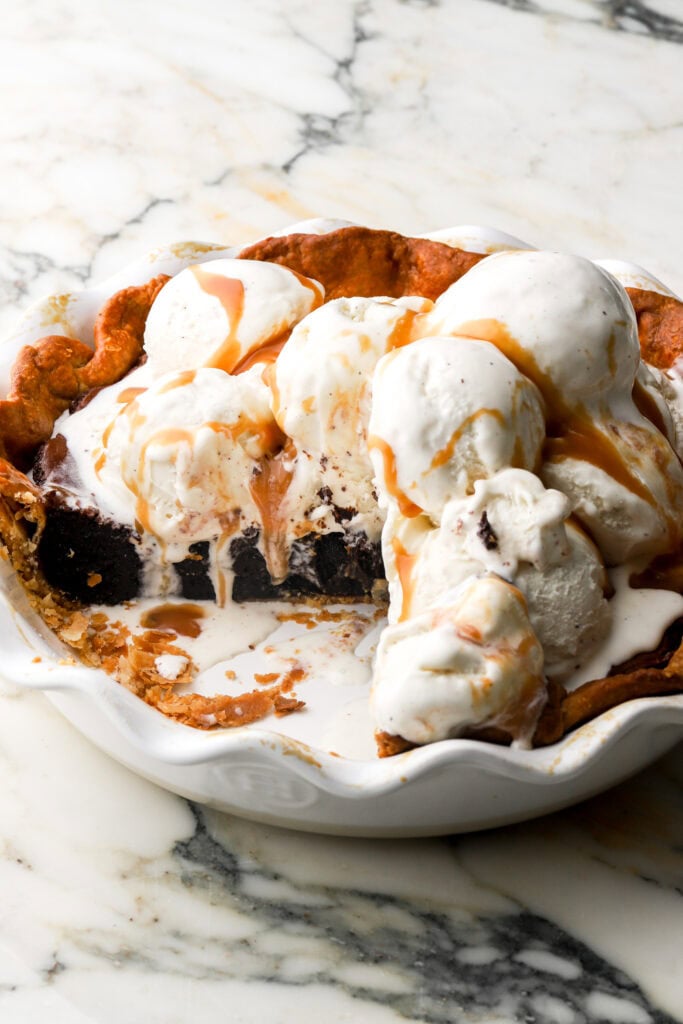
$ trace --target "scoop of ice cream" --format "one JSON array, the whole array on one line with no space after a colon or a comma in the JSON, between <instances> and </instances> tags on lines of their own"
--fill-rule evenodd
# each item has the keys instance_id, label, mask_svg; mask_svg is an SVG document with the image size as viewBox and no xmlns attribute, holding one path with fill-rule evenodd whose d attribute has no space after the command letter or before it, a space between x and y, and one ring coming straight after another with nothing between
<instances>
[{"instance_id":1,"label":"scoop of ice cream","mask_svg":"<svg viewBox=\"0 0 683 1024\"><path fill-rule=\"evenodd\" d=\"M372 471L367 448L367 427L370 414L372 373L377 362L388 350L410 340L410 330L416 315L432 307L431 301L417 297L397 298L337 298L306 316L295 328L275 363L273 389L275 414L279 424L302 454L293 489L306 490L304 476L317 475L320 486L329 490L329 500L337 506L367 513L377 507L369 485Z\"/></svg>"},{"instance_id":2,"label":"scoop of ice cream","mask_svg":"<svg viewBox=\"0 0 683 1024\"><path fill-rule=\"evenodd\" d=\"M567 558L570 552L566 531L566 521L571 511L570 501L559 491L546 489L534 473L511 468L500 471L491 478L477 481L472 496L462 501L452 501L444 511L442 527L460 539L464 551L472 558L476 558L491 572L495 572L511 581L516 578L520 564L525 563L544 573Z\"/></svg>"},{"instance_id":3,"label":"scoop of ice cream","mask_svg":"<svg viewBox=\"0 0 683 1024\"><path fill-rule=\"evenodd\" d=\"M376 730L422 744L462 734L466 729L481 726L496 726L510 733L519 743L528 744L546 697L543 675L543 651L531 627L522 594L514 587L495 576L472 577L455 590L441 606L386 629L379 643L371 704Z\"/></svg>"},{"instance_id":4,"label":"scoop of ice cream","mask_svg":"<svg viewBox=\"0 0 683 1024\"><path fill-rule=\"evenodd\" d=\"M549 417L563 412L555 407L590 403L593 399L621 390L630 393L640 357L635 315L625 290L604 270L583 257L550 252L520 251L499 253L485 259L447 289L436 302L434 309L425 319L424 333L439 335L457 334L490 340L539 386L548 404Z\"/></svg>"},{"instance_id":5,"label":"scoop of ice cream","mask_svg":"<svg viewBox=\"0 0 683 1024\"><path fill-rule=\"evenodd\" d=\"M187 268L175 276L162 290L152 306L146 323L144 344L152 372L155 376L206 366L233 372L255 351L283 340L287 331L323 301L324 290L320 284L277 264L237 259L220 259Z\"/></svg>"},{"instance_id":6,"label":"scoop of ice cream","mask_svg":"<svg viewBox=\"0 0 683 1024\"><path fill-rule=\"evenodd\" d=\"M508 468L488 479L475 482L473 496L451 500L444 508L440 528L426 526L424 515L411 520L390 514L384 529L383 546L392 602L389 621L394 622L437 606L452 587L477 574L493 572L515 584L526 595L530 622L544 647L547 672L555 677L563 673L580 656L585 659L604 635L609 621L609 605L605 598L606 573L598 550L568 518L570 503L559 491L547 490L533 473Z\"/></svg>"},{"instance_id":7,"label":"scoop of ice cream","mask_svg":"<svg viewBox=\"0 0 683 1024\"><path fill-rule=\"evenodd\" d=\"M636 264L626 261L611 259L599 259L594 261L596 265L600 267L608 273L624 287L654 291L664 295L675 295L672 291L661 281L644 268Z\"/></svg>"},{"instance_id":8,"label":"scoop of ice cream","mask_svg":"<svg viewBox=\"0 0 683 1024\"><path fill-rule=\"evenodd\" d=\"M275 414L281 428L294 440L298 447L311 453L347 459L366 455L366 435L370 411L372 374L379 359L389 350L410 340L410 329L417 313L432 308L430 300L419 298L401 299L356 297L335 299L311 313L294 328L277 361L275 368Z\"/></svg>"},{"instance_id":9,"label":"scoop of ice cream","mask_svg":"<svg viewBox=\"0 0 683 1024\"><path fill-rule=\"evenodd\" d=\"M654 442L649 430L613 424L622 436L609 435L607 425L602 432L623 455L625 471L621 476L623 483L610 472L585 459L567 456L545 461L540 475L547 486L560 490L570 498L576 516L598 545L608 565L616 565L644 555L652 556L676 549L680 540L681 526L678 510L683 499L683 476L679 462L670 446L661 435ZM648 481L649 487L643 481L643 476Z\"/></svg>"},{"instance_id":10,"label":"scoop of ice cream","mask_svg":"<svg viewBox=\"0 0 683 1024\"><path fill-rule=\"evenodd\" d=\"M545 488L536 475L509 468L490 479L477 482L473 496L465 502L450 504L444 512L442 530L459 539L466 554L480 563L480 571L495 572L516 585L525 594L530 622L544 650L546 673L556 678L565 675L579 658L586 659L606 634L610 618L610 607L605 595L608 587L605 566L599 551L578 526L568 519L571 509L570 501L559 491Z\"/></svg>"},{"instance_id":11,"label":"scoop of ice cream","mask_svg":"<svg viewBox=\"0 0 683 1024\"><path fill-rule=\"evenodd\" d=\"M542 402L536 388L492 345L466 338L435 337L418 341L384 357L375 370L369 440L381 501L397 501L406 515L415 515L422 509L437 522L448 499L466 496L475 482L511 465L532 470L538 461L545 430Z\"/></svg>"},{"instance_id":12,"label":"scoop of ice cream","mask_svg":"<svg viewBox=\"0 0 683 1024\"><path fill-rule=\"evenodd\" d=\"M577 525L570 521L565 524L569 551L565 557L556 561L547 571L541 571L534 565L521 563L515 577L515 583L525 596L533 629L544 650L546 675L560 681L565 680L577 667L579 663L585 663L608 634L612 615L612 607L606 596L608 581L603 561L594 544Z\"/></svg>"},{"instance_id":13,"label":"scoop of ice cream","mask_svg":"<svg viewBox=\"0 0 683 1024\"><path fill-rule=\"evenodd\" d=\"M641 389L638 407L647 415L647 404L651 409L650 419L662 421L658 424L678 454L679 458L683 458L683 367L679 360L665 370L641 363L637 379ZM610 259L595 261L626 288L638 289L676 298L674 294L664 283L640 266L624 261Z\"/></svg>"},{"instance_id":14,"label":"scoop of ice cream","mask_svg":"<svg viewBox=\"0 0 683 1024\"><path fill-rule=\"evenodd\" d=\"M516 237L496 229L485 226L475 225L459 225L454 227L441 229L421 235L420 237L475 253L492 254L496 252L514 250L531 250L533 247Z\"/></svg>"},{"instance_id":15,"label":"scoop of ice cream","mask_svg":"<svg viewBox=\"0 0 683 1024\"><path fill-rule=\"evenodd\" d=\"M426 333L467 334L493 343L536 383L544 398L549 438L544 448L543 481L569 495L578 518L596 539L610 565L644 553L655 554L676 548L681 529L675 510L683 499L683 471L662 432L636 407L633 396L640 359L635 314L624 288L603 269L580 257L543 252L507 252L483 260L437 299L434 310L421 319Z\"/></svg>"},{"instance_id":16,"label":"scoop of ice cream","mask_svg":"<svg viewBox=\"0 0 683 1024\"><path fill-rule=\"evenodd\" d=\"M651 398L655 404L662 419L663 427L672 446L681 460L683 460L683 360L679 360L665 371L641 364L639 375L643 389Z\"/></svg>"},{"instance_id":17,"label":"scoop of ice cream","mask_svg":"<svg viewBox=\"0 0 683 1024\"><path fill-rule=\"evenodd\" d=\"M189 544L229 533L239 525L259 521L249 484L258 459L278 445L281 436L270 411L269 392L261 380L258 368L233 378L219 369L207 368L185 373L167 375L121 406L118 414L104 432L100 455L95 452L101 478L112 491L126 489L133 503L135 520L164 544L171 561L185 556Z\"/></svg>"}]
</instances>

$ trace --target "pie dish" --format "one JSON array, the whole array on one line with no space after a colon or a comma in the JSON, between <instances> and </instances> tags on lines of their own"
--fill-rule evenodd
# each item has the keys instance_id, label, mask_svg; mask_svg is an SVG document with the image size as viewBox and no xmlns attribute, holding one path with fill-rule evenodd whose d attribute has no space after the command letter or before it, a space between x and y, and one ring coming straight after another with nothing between
<instances>
[{"instance_id":1,"label":"pie dish","mask_svg":"<svg viewBox=\"0 0 683 1024\"><path fill-rule=\"evenodd\" d=\"M92 598L98 598L99 609L103 603L117 604L121 601L137 597L139 591L121 593L120 586L130 586L131 579L135 579L135 571L131 572L131 559L126 557L124 545L115 546L121 539L121 524L109 525L97 522L93 533L89 536L85 528L93 517L91 512L77 515L75 530L69 533L70 526L64 526L64 518L74 511L61 500L60 487L68 490L69 482L59 475L64 462L63 453L54 450L59 433L53 437L52 422L47 428L36 414L36 410L45 412L46 403L35 402L35 397L40 394L40 388L31 384L31 374L26 369L18 375L20 380L19 395L31 394L32 400L24 406L31 411L27 426L25 415L22 424L27 427L23 432L11 429L16 423L17 412L12 409L11 416L7 407L13 403L3 403L3 414L5 418L2 422L7 455L13 459L19 472L34 459L34 469L31 487L27 487L22 478L9 467L5 469L3 486L5 519L3 525L3 534L8 545L14 567L24 579L24 584L28 587L27 596L41 612L43 619L51 624L61 636L61 640L71 644L72 650L81 648L81 653L90 664L97 663L97 655L101 666L111 653L108 644L112 638L107 635L107 629L94 631L97 641L93 649L90 643L93 631L88 627L88 643L85 650L82 643L83 637L82 620L76 616L83 613L67 601L63 602L61 596L65 591L73 599L89 599L88 604L93 603ZM303 225L304 230L290 230L280 238L276 237L259 243L256 250L252 249L240 254L250 260L257 256L260 260L266 252L269 259L278 260L288 263L299 276L317 281L324 277L325 296L327 300L338 300L353 303L357 295L369 290L372 295L387 294L389 299L384 300L390 314L393 318L391 329L398 334L405 331L405 322L429 313L427 306L447 289L451 281L459 279L481 260L491 250L509 250L522 251L528 248L521 242L491 233L487 234L476 229L470 229L470 251L463 245L453 244L453 240L460 241L467 237L467 229L459 229L442 235L449 242L448 246L434 235L432 239L409 240L386 233L369 233L364 229L325 224ZM83 402L83 395L90 400L88 405L93 406L98 400L98 396L92 397L92 388L100 386L109 387L130 365L130 351L128 355L128 364L116 360L123 357L132 332L136 334L139 342L142 334L140 320L144 321L153 302L168 277L177 275L185 267L200 266L206 262L224 258L230 259L239 254L234 250L221 250L216 247L202 246L195 247L188 245L174 247L170 252L154 254L151 259L123 274L115 281L77 296L51 300L31 313L9 344L5 361L6 375L18 352L24 344L33 342L45 334L46 321L60 322L60 329L68 327L62 338L73 335L69 342L53 343L52 348L43 346L41 355L45 356L48 364L55 353L56 365L61 370L67 364L74 368L77 381L75 388L73 381L60 380L56 408L50 407L48 402L47 413L53 420L65 410L75 399ZM250 543L249 526L231 541L234 576L232 593L242 602L251 598L296 601L305 598L309 603L302 611L298 604L292 610L290 615L281 611L279 616L280 628L287 628L289 619L293 627L301 627L309 642L321 629L328 632L337 630L337 634L349 632L349 624L353 621L356 627L359 619L365 623L355 638L357 640L365 633L369 633L368 645L372 637L372 604L365 603L370 597L381 601L382 575L382 560L379 556L378 536L371 529L350 531L347 525L355 520L354 527L358 524L358 507L347 508L325 492L320 503L332 509L330 519L336 520L334 529L316 531L314 545L302 544L294 560L299 567L304 564L306 572L275 574L269 571L267 575L263 573L263 563L267 562L268 552L264 553L256 544ZM670 727L675 726L676 716L670 712L677 706L678 697L658 697L656 701L639 701L638 705L622 703L634 697L642 698L651 693L662 694L677 692L681 689L681 682L677 670L676 652L678 647L679 637L677 618L681 615L674 601L671 605L666 614L669 618L665 630L659 629L664 633L644 654L642 647L635 659L616 658L611 667L625 660L624 671L613 674L606 683L604 677L598 680L601 686L570 692L570 698L559 699L561 695L558 688L551 688L545 703L545 716L541 715L540 721L533 723L537 726L536 745L553 742L553 757L562 757L558 752L563 745L556 742L562 734L586 718L592 719L601 711L619 704L618 708L600 720L614 720L609 716L616 716L617 720L623 713L630 721L633 710L643 704L652 704L659 709L657 713L660 720L663 711L668 710L669 714L665 719ZM612 263L607 266L612 274L616 273L624 282L635 286L631 294L641 325L641 340L650 346L648 353L656 371L661 375L671 372L671 365L678 350L676 346L680 344L676 334L680 307L675 298L667 295L665 288L637 268ZM208 599L218 597L216 582L206 570L208 561L205 550L196 546L205 544L205 540L193 541L194 549L181 553L186 556L178 559L176 564L183 567L178 573L182 590L180 596L199 604ZM291 712L298 710L290 704L299 704L298 697L292 695L292 681L296 686L296 693L300 696L304 689L303 683L299 684L299 679L291 680L291 672L286 688L269 687L277 692L273 694L269 710L288 715L274 723L279 732L288 732L296 737L297 729L293 724L297 718L304 719ZM155 667L159 658L166 659L162 663L167 671L172 667L177 668L182 662L185 651L169 640L169 632L161 630L166 634L159 639L160 647L146 652L143 644L138 653L140 658L137 667L144 674L147 670L150 653L154 655L152 661ZM79 552L76 548L66 567L72 574L63 575L56 580L53 573L63 571L65 559L55 567L50 564L50 558L59 547L82 538L84 542L81 550L89 550L90 564L78 567ZM412 758L411 764L419 764L419 758L425 757L424 765L443 746L449 749L453 747L465 751L480 750L483 744L465 739L449 740L433 748L431 752L420 750L410 754L401 754L389 762L397 765L407 757ZM539 756L541 751L527 752L506 750L486 744L486 758L502 758L508 767L516 757L538 759L534 763L540 765ZM99 320L94 322L94 335L96 342L108 335L94 358L89 351L79 351L72 337L76 334L88 338L89 324L93 324L95 311L99 312ZM36 537L30 525L27 533L19 532L21 525L17 526L17 511L31 523L48 508L47 521L50 525L49 529L41 524L43 531L39 536L37 548L39 553L36 561L34 541ZM655 566L656 580L654 576L647 580L648 587L665 585L673 590L678 588L671 581L672 566L670 558L665 558L666 566L662 560ZM43 675L43 682L52 686L55 678L54 666L48 664L47 652L43 651L38 657L44 660L31 662L30 675L35 678ZM141 706L139 700L129 704L130 695L121 690L114 699L117 707L126 706L125 717L128 721L140 710L149 722L148 709ZM480 729L468 730L469 734L490 741L509 740L510 736L501 735L501 729L488 720ZM383 740L385 747L382 753L393 753L415 744L403 736L398 737L387 732ZM228 742L238 746L261 736L261 731L250 726L250 737L244 737L244 729L221 736L220 743ZM334 558L329 559L331 564L325 573L312 576L310 567L325 566L325 555L315 548L315 544L330 544L330 537L334 543ZM91 673L90 678L101 677L101 672L95 673L94 669L82 669L77 665L61 665L60 674L80 679L84 678L81 673ZM214 733L207 735L192 736L192 744L210 742L210 759L219 748L217 744L219 737ZM33 612L29 610L24 599L14 585L14 604L21 607L27 618L35 623ZM234 709L240 708L240 704L234 704L234 693L224 706L228 713L222 724L235 724ZM155 714L152 730L169 728L176 729L184 736L189 730L171 722L157 722L159 716ZM650 416L654 416L653 407L657 401L661 386L656 390L648 380L649 390L655 397L640 398L642 403L650 402L648 409ZM419 338L404 348L406 353L409 349L417 353L420 344L424 350L428 347L429 339ZM397 295L415 293L424 300L423 304L413 303L414 309L409 305L410 300L397 299ZM180 689L189 677L183 677L184 666L180 669L173 682L172 690ZM107 529L120 532L113 539L114 543L107 556L107 544L102 542L102 538L112 540L105 535ZM301 725L298 738L318 746L313 736ZM267 677L269 672L253 672L254 678L262 677L261 690L269 689ZM171 707L172 717L195 724L200 724L190 715L172 713L175 709ZM96 564L93 558L93 549L109 558L109 563ZM496 529L489 523L482 543L491 542L491 536L496 536ZM276 355L281 339L269 337L272 352ZM36 432L41 435L38 439L43 445L36 460L34 454L36 446ZM217 709L215 704L206 703L202 706L214 716ZM306 282L302 287L311 292L315 303L315 287ZM120 689L108 679L104 685L109 693L112 686L115 692ZM380 465L377 471L381 486L382 465L385 456L380 453ZM307 713L310 721L313 707L312 701L306 701ZM43 577L52 577L46 589L40 579L41 570ZM72 413L68 418L77 423L78 412L72 407ZM52 385L49 390L49 401L55 401L55 389ZM154 698L148 702L158 705L163 704L163 694L161 699ZM261 558L256 571L254 571L254 554ZM381 276L382 268L390 268L391 276ZM235 539L240 541L243 549L234 551ZM363 274L371 283L364 287L357 282L363 281ZM367 685L366 680L358 684L360 694ZM366 523L376 511L373 507L366 516ZM84 578L87 591L71 589L83 585ZM518 466L512 466L511 472L525 472ZM165 372L184 372L176 366ZM106 360L97 356L105 351L109 353ZM28 369L35 368L38 361L34 358ZM220 723L220 714L208 724ZM394 349L403 355L402 346L397 344ZM332 637L332 642L338 644L340 640L339 635ZM136 685L124 679L135 693ZM345 266L345 273L340 277L339 266ZM163 354L164 359L173 359L166 350ZM541 726L547 731L543 736L537 731ZM374 247L378 241L385 248L378 250ZM518 481L508 481L509 487L514 488ZM445 259L440 262L435 257L444 257L442 250L446 250ZM288 425L286 416L277 423ZM669 467L668 476L675 476L675 471ZM481 346L486 345L486 339L478 338ZM348 603L354 600L364 602L360 605ZM320 262L320 252L324 254L323 267ZM348 648L341 653L344 658L349 654ZM367 238L377 236L372 238L372 245L367 245ZM240 573L240 565L245 563L245 571ZM249 592L250 585L257 588L256 592ZM265 364L257 365L260 374ZM574 737L575 741L584 730L580 730ZM212 588L212 592L207 592L207 582ZM193 746L195 758L199 748ZM401 364L401 359L395 359L395 365ZM205 745L202 749L206 754L209 747ZM236 353L244 361L245 354ZM145 687L150 688L148 675ZM179 750L183 748L184 739L180 742ZM414 378L414 366L409 373ZM282 444L285 439L279 438L277 443ZM170 754L167 748L163 760ZM154 358L152 345L150 361ZM289 569L293 563L290 553ZM353 252L353 259L349 259L349 252ZM399 608L395 618L401 617ZM305 757L303 761L296 760L301 764L306 764ZM344 253L338 248L341 244L344 248ZM352 279L353 285L344 285ZM167 685L171 676L165 676ZM67 359L62 359L66 349ZM481 515L476 522L481 525ZM100 609L95 614L105 614ZM120 638L115 638L115 643L120 643ZM52 648L53 642L51 638L48 642ZM349 247L349 240L353 240L353 245ZM667 728L667 735L671 735L671 730ZM107 595L106 587L112 588ZM216 372L224 371L218 366ZM44 371L44 367L38 366L39 370ZM77 580L72 586L71 579ZM256 642L257 653L260 645ZM429 830L434 826L425 825ZM328 487L328 491L333 491L333 487ZM348 268L349 261L354 265ZM381 274L378 279L378 266ZM130 712L133 706L137 711ZM339 605L340 600L347 603ZM43 628L38 627L45 636ZM176 707L183 706L181 701ZM15 370L15 382L18 377ZM119 697L123 704L119 706ZM248 707L248 701L242 708ZM246 352L247 359L251 353ZM204 699L209 700L208 693ZM131 761L129 754L126 760ZM347 294L343 294L346 286ZM9 421L10 429L6 429ZM315 274L310 273L315 268ZM187 752L182 757L188 757ZM670 432L675 428L669 427ZM150 695L143 693L146 698ZM40 345L37 351L41 352ZM398 584L402 583L399 577ZM390 573L390 586L392 581ZM393 581L395 587L396 577ZM675 576L675 564L673 570Z\"/></svg>"}]
</instances>

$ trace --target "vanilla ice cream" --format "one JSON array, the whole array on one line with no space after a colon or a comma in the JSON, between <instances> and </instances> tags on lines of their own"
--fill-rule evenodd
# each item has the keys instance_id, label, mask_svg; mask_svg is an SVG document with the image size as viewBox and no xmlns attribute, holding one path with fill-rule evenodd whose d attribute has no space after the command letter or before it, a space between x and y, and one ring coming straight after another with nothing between
<instances>
[{"instance_id":1,"label":"vanilla ice cream","mask_svg":"<svg viewBox=\"0 0 683 1024\"><path fill-rule=\"evenodd\" d=\"M65 420L62 430L82 481L97 495L100 509L116 511L118 520L150 534L162 544L166 558L172 562L186 556L189 544L217 537L258 521L257 510L248 484L259 459L279 444L281 436L270 410L270 395L257 366L241 375L233 377L218 369L208 368L163 376L144 387L128 387L111 396L103 392L83 409ZM140 377L129 379L141 385Z\"/></svg>"},{"instance_id":2,"label":"vanilla ice cream","mask_svg":"<svg viewBox=\"0 0 683 1024\"><path fill-rule=\"evenodd\" d=\"M604 270L584 258L545 252L510 252L497 254L481 262L447 290L425 318L425 333L475 336L493 343L539 388L545 402L549 439L544 448L543 480L570 496L576 516L590 531L610 565L644 553L655 554L675 547L681 528L676 509L683 500L683 470L670 445L657 428L638 411L632 395L640 358L635 314L624 288Z\"/></svg>"},{"instance_id":3,"label":"vanilla ice cream","mask_svg":"<svg viewBox=\"0 0 683 1024\"><path fill-rule=\"evenodd\" d=\"M277 264L239 259L219 259L186 268L169 281L156 298L146 322L144 343L151 370L155 376L207 366L233 373L254 351L283 340L288 331L304 316L323 302L324 290L320 284Z\"/></svg>"},{"instance_id":4,"label":"vanilla ice cream","mask_svg":"<svg viewBox=\"0 0 683 1024\"><path fill-rule=\"evenodd\" d=\"M492 572L515 584L525 594L530 621L544 649L546 673L554 678L566 677L578 655L585 659L600 641L609 625L608 580L599 551L569 518L570 502L559 491L547 490L535 475L523 470L507 469L475 483L473 495L445 503L439 528L429 524L425 516L407 519L390 512L383 538L383 551L391 595L390 622L402 621L440 604L449 591L473 575Z\"/></svg>"},{"instance_id":5,"label":"vanilla ice cream","mask_svg":"<svg viewBox=\"0 0 683 1024\"><path fill-rule=\"evenodd\" d=\"M620 565L634 557L674 550L679 544L683 473L667 437L675 439L675 426L657 391L657 382L641 364L635 313L624 288L603 269L579 257L532 251L501 252L480 262L439 297L433 308L415 319L412 345L384 356L375 370L369 442L380 500L387 508L382 544L391 600L390 624L378 657L373 703L378 730L421 744L434 707L449 707L448 723L433 730L443 736L472 725L471 712L454 693L449 705L442 677L418 652L460 665L462 638L446 640L440 615L452 602L453 586L464 589L482 578L510 583L524 599L528 626L543 651L545 676L564 681L595 653L610 631L611 609L605 564ZM498 591L482 589L476 599L495 613ZM488 669L481 665L466 677L482 685ZM390 708L391 678L396 678L395 707Z\"/></svg>"},{"instance_id":6,"label":"vanilla ice cream","mask_svg":"<svg viewBox=\"0 0 683 1024\"><path fill-rule=\"evenodd\" d=\"M422 744L462 734L467 728L493 726L508 732L520 745L528 745L546 696L543 672L543 651L529 621L524 598L519 590L495 576L474 576L450 593L439 606L399 624L386 627L378 648L371 705L377 731L399 736L413 743Z\"/></svg>"},{"instance_id":7,"label":"vanilla ice cream","mask_svg":"<svg viewBox=\"0 0 683 1024\"><path fill-rule=\"evenodd\" d=\"M592 399L631 388L640 358L635 315L625 290L606 272L583 257L550 252L520 251L494 254L478 264L440 295L424 329L424 334L445 335L457 334L491 340L539 387L548 403L548 414L563 416L564 406L590 403Z\"/></svg>"},{"instance_id":8,"label":"vanilla ice cream","mask_svg":"<svg viewBox=\"0 0 683 1024\"><path fill-rule=\"evenodd\" d=\"M437 523L445 504L450 498L466 496L475 482L511 465L531 470L537 465L545 432L543 406L538 390L492 345L465 338L437 337L417 341L384 357L377 366L373 386L373 403L369 429L371 454L382 501L397 500L414 515L423 510Z\"/></svg>"},{"instance_id":9,"label":"vanilla ice cream","mask_svg":"<svg viewBox=\"0 0 683 1024\"><path fill-rule=\"evenodd\" d=\"M317 487L309 486L309 492L323 486L329 489L332 503L376 516L376 502L368 483L372 473L367 446L367 434L372 398L372 374L379 359L388 351L409 341L416 316L431 309L432 301L418 297L396 299L355 297L331 301L307 316L294 328L275 365L273 384L273 408L279 425L301 454L299 475L315 476ZM296 502L305 488L305 483L296 481L293 493Z\"/></svg>"}]
</instances>

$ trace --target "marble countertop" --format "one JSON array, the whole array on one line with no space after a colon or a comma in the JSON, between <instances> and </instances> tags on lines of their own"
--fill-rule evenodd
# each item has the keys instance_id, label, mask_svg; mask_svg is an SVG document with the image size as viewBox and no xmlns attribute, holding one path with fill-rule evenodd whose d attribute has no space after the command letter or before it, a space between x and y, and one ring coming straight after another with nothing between
<instances>
[{"instance_id":1,"label":"marble countertop","mask_svg":"<svg viewBox=\"0 0 683 1024\"><path fill-rule=\"evenodd\" d=\"M538 245L635 260L683 292L680 246L683 139L683 9L671 0L343 0L333 3L219 0L103 0L96 4L30 0L3 11L3 105L0 183L0 330L35 298L100 278L159 243L191 238L239 243L315 214L415 232L461 223L489 223ZM222 816L159 790L111 761L73 730L44 697L1 683L0 687L0 1020L5 1024L178 1024L318 1022L493 1024L666 1024L683 1019L680 955L683 931L683 767L680 748L641 776L581 806L539 821L484 834L418 841L368 841L295 834Z\"/></svg>"}]
</instances>

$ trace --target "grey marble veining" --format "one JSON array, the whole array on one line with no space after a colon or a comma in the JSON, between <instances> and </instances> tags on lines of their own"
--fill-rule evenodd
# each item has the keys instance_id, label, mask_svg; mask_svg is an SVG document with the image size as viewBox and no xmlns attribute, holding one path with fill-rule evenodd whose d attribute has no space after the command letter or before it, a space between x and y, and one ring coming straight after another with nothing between
<instances>
[{"instance_id":1,"label":"grey marble veining","mask_svg":"<svg viewBox=\"0 0 683 1024\"><path fill-rule=\"evenodd\" d=\"M676 6L665 3L645 3L639 0L546 0L486 0L514 10L561 20L584 22L604 28L622 32L648 35L654 39L675 43L683 43L683 16L670 13Z\"/></svg>"},{"instance_id":2,"label":"grey marble veining","mask_svg":"<svg viewBox=\"0 0 683 1024\"><path fill-rule=\"evenodd\" d=\"M183 884L215 893L217 889L253 921L334 948L334 964L291 980L280 955L262 960L258 976L262 981L296 984L322 984L341 988L352 998L391 1007L403 1017L437 1023L464 1019L485 1019L487 1014L535 1024L552 1024L556 1019L585 1024L604 1019L667 1023L675 1019L654 1008L633 980L552 922L520 907L511 913L476 916L466 913L444 913L432 906L394 895L326 885L297 886L262 864L245 864L212 834L210 815L195 807L196 828L191 838L175 845L173 855L178 859ZM370 973L353 983L353 967L385 968L405 979L406 991L371 983ZM273 884L281 889L280 899L274 903L267 893ZM340 980L346 966L351 968L349 981ZM356 915L364 924L355 928ZM373 852L381 858L381 847Z\"/></svg>"},{"instance_id":3,"label":"grey marble veining","mask_svg":"<svg viewBox=\"0 0 683 1024\"><path fill-rule=\"evenodd\" d=\"M683 773L676 753L632 782L563 814L501 831L441 840L377 841L310 836L259 826L188 804L131 775L90 746L40 696L5 690L0 728L3 917L0 927L0 1019L18 1024L47 1006L56 1022L175 1022L329 1020L452 1022L459 1024L668 1024L681 1019L681 984L678 971L682 915Z\"/></svg>"}]
</instances>

